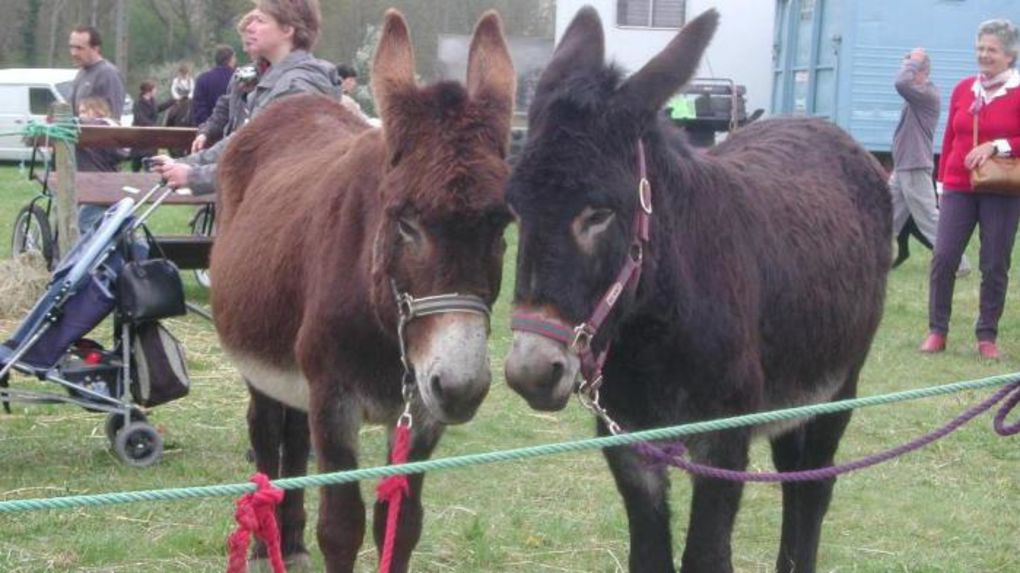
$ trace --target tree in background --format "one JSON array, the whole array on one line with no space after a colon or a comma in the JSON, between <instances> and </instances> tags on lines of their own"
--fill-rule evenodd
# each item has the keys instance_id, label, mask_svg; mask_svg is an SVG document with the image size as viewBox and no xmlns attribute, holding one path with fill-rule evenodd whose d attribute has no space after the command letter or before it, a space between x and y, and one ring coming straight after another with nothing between
<instances>
[{"instance_id":1,"label":"tree in background","mask_svg":"<svg viewBox=\"0 0 1020 573\"><path fill-rule=\"evenodd\" d=\"M192 63L196 71L209 67L212 48L219 43L231 44L240 52L240 41L235 30L237 19L253 7L250 0L0 0L0 67L71 67L66 47L68 30L76 23L95 25L104 37L103 53L125 72L130 94L143 79L170 80L159 75L183 61ZM392 6L402 11L410 24L420 73L426 82L435 79L437 45L440 34L470 34L477 19L486 9L496 9L502 17L506 33L511 36L553 38L555 0L323 0L323 32L315 52L319 57L336 62L346 62L356 66L362 86L369 86L369 63L377 38L377 28L386 9ZM121 30L125 37L118 42L117 7L122 5L126 11ZM365 88L360 99L369 111L372 107ZM127 58L120 57L118 46L126 52Z\"/></svg>"}]
</instances>

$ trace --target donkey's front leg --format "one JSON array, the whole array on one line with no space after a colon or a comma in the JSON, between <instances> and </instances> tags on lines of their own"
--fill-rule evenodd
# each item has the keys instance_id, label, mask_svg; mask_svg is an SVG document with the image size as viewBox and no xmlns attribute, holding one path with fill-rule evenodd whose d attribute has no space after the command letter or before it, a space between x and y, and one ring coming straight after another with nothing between
<instances>
[{"instance_id":1,"label":"donkey's front leg","mask_svg":"<svg viewBox=\"0 0 1020 573\"><path fill-rule=\"evenodd\" d=\"M408 476L410 491L401 504L390 572L403 573L408 571L411 553L419 541L422 530L423 518L423 510L421 498L424 474L412 474ZM446 426L428 420L423 416L415 416L416 424L413 428L411 449L409 455L409 461L417 461L429 459ZM389 503L377 501L375 505L373 527L377 550L381 558L387 526ZM391 429L389 438L390 452L388 458L392 456L394 433Z\"/></svg>"},{"instance_id":2,"label":"donkey's front leg","mask_svg":"<svg viewBox=\"0 0 1020 573\"><path fill-rule=\"evenodd\" d=\"M309 421L312 443L316 453L319 472L324 473L355 469L357 465L358 431L360 424L360 409L353 400L341 400L338 386L333 379L313 380L309 378L310 398ZM358 482L321 487L321 495L317 535L328 573L349 573L353 571L355 561L363 540L365 527L365 509Z\"/></svg>"},{"instance_id":3,"label":"donkey's front leg","mask_svg":"<svg viewBox=\"0 0 1020 573\"><path fill-rule=\"evenodd\" d=\"M682 573L732 573L731 536L743 489L743 483L696 476L692 479L693 489L689 526L681 566ZM693 461L711 466L738 471L745 470L748 463L749 433L745 430L732 430L713 434L689 441Z\"/></svg>"},{"instance_id":4,"label":"donkey's front leg","mask_svg":"<svg viewBox=\"0 0 1020 573\"><path fill-rule=\"evenodd\" d=\"M631 446L606 448L603 452L623 500L627 514L630 538L629 571L633 573L675 573L672 558L669 503L668 498L669 481L664 468L651 466L644 463L639 453ZM603 436L608 434L605 424L598 421L598 435Z\"/></svg>"}]
</instances>

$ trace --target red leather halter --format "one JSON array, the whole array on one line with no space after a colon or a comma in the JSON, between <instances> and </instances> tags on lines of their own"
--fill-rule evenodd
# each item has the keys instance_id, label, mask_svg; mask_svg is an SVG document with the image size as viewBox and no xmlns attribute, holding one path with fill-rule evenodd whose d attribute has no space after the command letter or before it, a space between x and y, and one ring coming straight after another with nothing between
<instances>
[{"instance_id":1,"label":"red leather halter","mask_svg":"<svg viewBox=\"0 0 1020 573\"><path fill-rule=\"evenodd\" d=\"M635 211L632 238L626 261L614 281L605 292L589 318L585 321L573 327L559 321L524 312L516 312L512 314L511 330L534 333L567 345L579 357L582 380L576 391L594 394L602 383L602 369L609 351L610 343L596 356L590 344L626 288L636 288L641 274L644 249L649 240L649 227L652 210L651 189L648 179L643 142L638 141L638 166L639 172L638 207Z\"/></svg>"}]
</instances>

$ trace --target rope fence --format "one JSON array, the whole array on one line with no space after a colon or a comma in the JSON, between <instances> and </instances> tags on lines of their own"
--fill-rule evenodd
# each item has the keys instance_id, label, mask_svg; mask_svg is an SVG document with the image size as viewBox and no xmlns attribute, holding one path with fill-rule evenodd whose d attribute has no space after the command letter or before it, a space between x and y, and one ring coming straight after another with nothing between
<instances>
[{"instance_id":1,"label":"rope fence","mask_svg":"<svg viewBox=\"0 0 1020 573\"><path fill-rule=\"evenodd\" d=\"M271 482L274 486L284 490L340 484L392 476L453 469L471 466L627 445L776 422L945 395L993 387L1016 386L1015 390L1020 389L1020 372L1009 374L869 397L851 399L655 429L587 439L401 464L282 479ZM244 483L59 497L55 498L0 501L0 514L42 510L100 506L148 501L164 501L223 496L234 497L257 490L255 483Z\"/></svg>"},{"instance_id":2,"label":"rope fence","mask_svg":"<svg viewBox=\"0 0 1020 573\"><path fill-rule=\"evenodd\" d=\"M42 123L31 120L22 128L14 131L0 132L0 136L21 136L29 140L45 140L45 139L75 143L78 139L79 129L76 118L69 117L67 118L59 118L53 123Z\"/></svg>"}]
</instances>

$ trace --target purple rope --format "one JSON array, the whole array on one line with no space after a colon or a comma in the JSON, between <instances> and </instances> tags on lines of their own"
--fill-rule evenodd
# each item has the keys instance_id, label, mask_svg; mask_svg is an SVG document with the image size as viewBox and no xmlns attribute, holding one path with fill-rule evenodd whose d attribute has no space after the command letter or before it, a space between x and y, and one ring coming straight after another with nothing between
<instances>
[{"instance_id":1,"label":"purple rope","mask_svg":"<svg viewBox=\"0 0 1020 573\"><path fill-rule=\"evenodd\" d=\"M1012 424L1005 424L1005 419L1020 401L1020 380L1004 387L983 402L969 409L940 429L898 447L854 461L839 465L802 471L786 472L749 472L724 469L695 463L684 459L686 449L682 442L676 442L660 447L644 441L633 445L645 458L647 464L653 467L673 466L694 475L729 481L774 483L779 482L800 482L830 479L839 475L878 464L923 447L953 432L975 417L988 410L1006 397L1010 396L996 414L993 426L999 435L1008 436L1020 433L1020 420Z\"/></svg>"},{"instance_id":2,"label":"purple rope","mask_svg":"<svg viewBox=\"0 0 1020 573\"><path fill-rule=\"evenodd\" d=\"M1005 424L1005 419L1020 401L1020 390L1011 396L1003 405L995 415L993 425L995 430L999 435L1004 437L1014 435L1020 433L1020 419L1011 424ZM1020 385L1015 385L1014 389L1020 388ZM1006 390L1010 389L1007 386Z\"/></svg>"}]
</instances>

